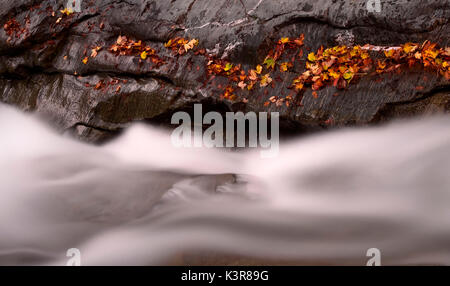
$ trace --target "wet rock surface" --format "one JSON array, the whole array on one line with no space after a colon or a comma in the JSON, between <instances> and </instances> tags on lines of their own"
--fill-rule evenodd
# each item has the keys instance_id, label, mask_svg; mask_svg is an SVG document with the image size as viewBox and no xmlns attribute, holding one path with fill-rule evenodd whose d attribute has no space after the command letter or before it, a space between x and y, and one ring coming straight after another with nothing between
<instances>
[{"instance_id":1,"label":"wet rock surface","mask_svg":"<svg viewBox=\"0 0 450 286\"><path fill-rule=\"evenodd\" d=\"M382 1L381 13L367 11L365 0L344 1L314 0L297 1L293 0L174 0L170 1L118 0L81 1L81 11L62 17L59 11L67 5L67 1L5 0L0 3L2 27L13 18L23 28L22 32L9 34L6 29L0 29L0 100L28 111L36 111L49 117L52 123L61 130L70 130L85 141L101 141L139 119L165 123L176 110L189 110L194 103L204 103L209 110L232 111L279 111L283 126L289 129L303 131L351 125L364 125L406 116L449 111L450 107L449 82L435 72L419 69L365 77L341 91L331 86L319 90L317 96L312 96L312 89L294 97L294 105L264 105L273 96L283 98L292 92L288 88L297 74L303 72L305 62L300 61L287 73L274 72L273 77L278 79L276 85L238 93L237 100L222 99L223 87L228 83L226 78L216 77L212 83L208 81L204 56L192 53L176 56L164 47L164 43L177 36L199 40L199 46L220 58L225 58L248 69L261 62L279 38L305 35L304 55L323 46L367 44L391 46L428 40L448 47L450 30L450 3L445 0L423 1ZM117 57L104 48L86 62L82 62L93 46L110 47L120 34L141 41L155 49L166 63L158 67L133 55ZM99 82L117 82L105 91L92 88Z\"/></svg>"}]
</instances>

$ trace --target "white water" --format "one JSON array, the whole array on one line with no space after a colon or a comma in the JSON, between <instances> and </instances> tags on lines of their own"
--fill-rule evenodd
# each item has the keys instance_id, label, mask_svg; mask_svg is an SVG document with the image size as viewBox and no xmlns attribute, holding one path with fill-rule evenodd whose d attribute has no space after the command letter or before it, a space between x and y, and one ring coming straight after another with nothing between
<instances>
[{"instance_id":1,"label":"white water","mask_svg":"<svg viewBox=\"0 0 450 286\"><path fill-rule=\"evenodd\" d=\"M216 252L274 260L292 260L307 264L323 263L365 265L367 248L380 248L382 264L450 264L450 117L445 117L399 123L384 127L341 131L299 139L281 144L279 157L274 159L259 159L259 152L233 153L208 149L174 149L170 143L169 134L145 125L136 125L119 139L103 147L86 145L53 133L34 117L22 114L6 106L0 106L0 264L39 264L66 265L68 248L80 248L82 265L161 265L168 263L178 253Z\"/></svg>"}]
</instances>

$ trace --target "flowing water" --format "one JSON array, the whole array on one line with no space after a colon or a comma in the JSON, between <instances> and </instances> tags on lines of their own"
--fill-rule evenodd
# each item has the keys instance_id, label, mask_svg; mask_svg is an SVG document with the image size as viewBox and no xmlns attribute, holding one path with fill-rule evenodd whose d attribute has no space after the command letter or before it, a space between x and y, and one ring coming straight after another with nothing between
<instances>
[{"instance_id":1,"label":"flowing water","mask_svg":"<svg viewBox=\"0 0 450 286\"><path fill-rule=\"evenodd\" d=\"M0 264L37 264L66 265L66 249L79 248L83 265L165 265L180 253L220 253L276 261L296 261L303 264L345 264L366 265L368 248L379 248L382 264L450 264L450 117L442 117L395 123L387 126L335 131L330 133L304 137L281 143L279 157L272 159L260 159L258 151L230 152L214 149L179 149L172 147L168 133L150 126L137 124L116 140L103 146L87 145L53 132L32 115L25 115L7 106L0 106Z\"/></svg>"}]
</instances>

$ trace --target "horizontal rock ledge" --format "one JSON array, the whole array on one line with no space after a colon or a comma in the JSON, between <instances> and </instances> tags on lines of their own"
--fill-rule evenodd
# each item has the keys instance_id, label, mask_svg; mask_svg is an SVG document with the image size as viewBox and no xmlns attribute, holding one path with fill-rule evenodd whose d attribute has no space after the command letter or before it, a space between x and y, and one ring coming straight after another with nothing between
<instances>
[{"instance_id":1,"label":"horizontal rock ledge","mask_svg":"<svg viewBox=\"0 0 450 286\"><path fill-rule=\"evenodd\" d=\"M277 1L259 0L199 0L149 1L137 0L95 1L83 0L80 11L67 16L60 13L68 1L49 1L22 0L18 1L4 1L0 4L3 29L0 29L0 101L25 109L47 115L59 130L70 130L84 140L98 142L118 132L133 122L142 120L165 123L176 110L188 110L196 103L204 103L206 109L222 111L278 111L285 130L301 132L353 125L367 125L401 117L450 111L449 82L437 73L426 69L408 69L401 72L365 77L343 90L330 86L317 91L317 97L309 89L291 105L264 105L270 98L287 96L292 79L304 66L303 62L291 72L272 74L280 79L275 86L240 94L238 100L222 99L223 91L217 86L226 86L228 78L216 77L213 84L205 85L205 66L203 57L192 52L176 57L163 44L176 37L199 40L199 46L246 69L250 69L261 62L281 37L297 37L304 33L304 55L317 50L321 46L374 44L380 46L398 46L407 42L421 43L428 40L444 47L448 46L450 10L447 1L383 1L381 13L371 13L366 8L366 1L290 0ZM96 45L107 47L114 43L120 34L139 40L154 48L167 62L159 67L139 63L139 56L114 56L105 48L84 64L85 51ZM116 86L105 91L92 88L100 81L107 82L120 81L120 90ZM13 18L24 31L9 34L5 26Z\"/></svg>"}]
</instances>

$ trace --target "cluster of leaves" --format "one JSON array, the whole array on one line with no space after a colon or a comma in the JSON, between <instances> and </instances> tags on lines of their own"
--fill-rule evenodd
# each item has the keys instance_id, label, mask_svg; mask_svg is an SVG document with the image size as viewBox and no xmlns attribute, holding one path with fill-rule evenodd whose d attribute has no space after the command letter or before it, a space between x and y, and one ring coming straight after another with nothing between
<instances>
[{"instance_id":1,"label":"cluster of leaves","mask_svg":"<svg viewBox=\"0 0 450 286\"><path fill-rule=\"evenodd\" d=\"M207 72L212 78L216 76L222 76L226 77L239 88L244 89L252 90L255 84L259 82L261 87L265 87L272 82L272 78L271 78L269 73L262 75L263 67L259 65L254 69L252 69L247 72L243 70L241 65L234 65L228 61L222 59L210 58L207 65ZM235 89L230 86L225 89L225 94L222 96L227 99L234 99L236 96L232 93Z\"/></svg>"},{"instance_id":2,"label":"cluster of leaves","mask_svg":"<svg viewBox=\"0 0 450 286\"><path fill-rule=\"evenodd\" d=\"M371 45L349 47L345 46L337 46L323 50L323 46L315 53L313 52L308 55L306 66L306 71L293 80L293 86L297 91L301 91L309 85L315 91L320 89L326 85L332 85L343 90L355 79L362 76L375 73L379 74L397 71L404 66L411 68L418 64L436 70L449 81L450 77L449 66L450 56L450 52L449 48L441 49L437 48L437 44L426 41L422 45L414 43L407 43L399 47L391 47L383 50L382 53L383 58L376 61L370 56L369 51L375 50Z\"/></svg>"},{"instance_id":3,"label":"cluster of leaves","mask_svg":"<svg viewBox=\"0 0 450 286\"><path fill-rule=\"evenodd\" d=\"M10 18L3 26L4 31L8 36L7 42L9 43L14 39L19 39L24 34L25 38L29 36L29 31L30 19L30 15L29 13L24 18L25 22L24 26L14 18ZM60 14L57 19L55 25L62 24L66 26L70 24L66 21L62 22L63 20L68 19L72 17L74 12L69 8L65 8L59 11ZM55 17L58 15L53 10L51 6L47 6L46 10L49 16ZM37 4L29 7L29 12L40 9L42 4Z\"/></svg>"},{"instance_id":4,"label":"cluster of leaves","mask_svg":"<svg viewBox=\"0 0 450 286\"><path fill-rule=\"evenodd\" d=\"M257 65L254 69L250 69L247 71L243 70L241 65L233 65L231 62L221 59L210 57L207 66L207 73L211 76L222 76L226 77L239 88L242 89L252 90L257 83L261 87L265 87L271 84L273 87L274 83L271 73L278 64L280 72L287 72L294 64L295 57L292 58L291 61L278 63L287 49L295 50L303 46L304 36L302 33L297 39L282 38L278 41L276 47L268 53L262 64ZM237 97L234 95L235 87L231 86L227 86L223 95L224 98L229 99L233 99ZM272 100L278 104L285 102L288 107L289 105L289 101L293 98L291 97L284 99L272 98ZM302 57L302 51L301 49L298 55Z\"/></svg>"},{"instance_id":5,"label":"cluster of leaves","mask_svg":"<svg viewBox=\"0 0 450 286\"><path fill-rule=\"evenodd\" d=\"M247 77L245 73L240 64L238 65L234 65L228 61L212 57L209 58L207 65L207 73L211 80L216 76L222 76L226 77L235 84L239 83L239 87L241 84ZM233 100L236 98L235 92L235 88L230 85L225 88L225 93L221 96L226 99Z\"/></svg>"},{"instance_id":6,"label":"cluster of leaves","mask_svg":"<svg viewBox=\"0 0 450 286\"><path fill-rule=\"evenodd\" d=\"M307 55L306 71L293 80L293 86L297 92L304 89L306 85L310 85L314 91L318 90L325 85L332 85L339 88L345 88L357 75L368 72L372 66L372 60L368 52L359 46L350 47L344 46L335 46L335 47L324 49L322 46L316 53L312 52Z\"/></svg>"},{"instance_id":7,"label":"cluster of leaves","mask_svg":"<svg viewBox=\"0 0 450 286\"><path fill-rule=\"evenodd\" d=\"M403 66L412 67L418 65L436 70L448 80L450 79L449 70L450 52L449 48L440 48L435 44L426 41L423 45L412 43L407 43L399 47L382 48L369 45L361 46L337 46L325 49L321 47L315 52L308 53L306 61L305 70L293 80L291 87L300 94L309 87L313 90L313 96L317 97L316 91L330 84L340 89L346 89L350 83L365 75L386 73L398 70ZM235 100L237 89L252 91L256 85L262 88L270 86L275 87L275 81L283 81L278 75L274 81L272 74L277 71L282 73L290 71L294 66L296 58L303 58L303 50L304 34L296 38L281 38L273 49L269 51L263 62L252 69L244 70L240 64L235 65L229 61L212 56L207 54L205 49L196 49L195 54L204 56L207 60L206 71L210 81L217 76L226 77L230 83L224 87L222 97L229 100ZM119 36L114 44L107 49L117 56L127 55L140 56L140 63L148 59L159 67L165 63L157 54L155 50L141 41L135 41L123 36ZM168 41L164 46L176 55L183 55L196 48L199 44L198 40L178 37ZM289 106L293 99L295 93L291 92L287 97L272 96L264 105L272 104ZM94 89L101 89L115 84L100 81ZM96 46L91 49L90 57L95 58L102 47ZM283 61L287 50L296 52L288 61ZM375 57L371 54L376 51L383 51ZM86 64L89 59L86 55L82 62ZM121 90L119 85L116 92Z\"/></svg>"},{"instance_id":8,"label":"cluster of leaves","mask_svg":"<svg viewBox=\"0 0 450 286\"><path fill-rule=\"evenodd\" d=\"M20 33L23 32L23 28L21 26L17 21L15 18L11 18L5 23L3 27L5 31L6 34L11 37L12 36L14 35L15 36Z\"/></svg>"},{"instance_id":9,"label":"cluster of leaves","mask_svg":"<svg viewBox=\"0 0 450 286\"><path fill-rule=\"evenodd\" d=\"M271 104L275 104L276 106L280 106L284 104L288 107L292 104L291 103L294 99L292 94L290 94L285 97L273 96L270 97L269 100L264 103L264 106L268 106Z\"/></svg>"},{"instance_id":10,"label":"cluster of leaves","mask_svg":"<svg viewBox=\"0 0 450 286\"><path fill-rule=\"evenodd\" d=\"M303 46L304 38L304 34L300 34L299 38L293 39L286 37L281 38L277 43L274 49L269 52L265 59L263 64L265 65L267 69L274 69L277 61L281 58L287 48L290 49L295 49ZM284 62L280 64L280 71L285 72L293 66L293 60L290 62ZM300 50L299 56L302 57L302 50Z\"/></svg>"},{"instance_id":11,"label":"cluster of leaves","mask_svg":"<svg viewBox=\"0 0 450 286\"><path fill-rule=\"evenodd\" d=\"M14 18L9 19L3 26L3 28L5 32L8 36L7 43L11 42L14 38L18 39L19 38L23 35L28 38L29 32L28 27L30 23L30 19L28 15L25 18L25 25L22 25Z\"/></svg>"},{"instance_id":12,"label":"cluster of leaves","mask_svg":"<svg viewBox=\"0 0 450 286\"><path fill-rule=\"evenodd\" d=\"M193 49L194 47L198 46L199 42L197 39L188 40L184 38L180 37L176 37L178 38L170 39L164 46L167 48L173 51L175 54L182 55Z\"/></svg>"},{"instance_id":13,"label":"cluster of leaves","mask_svg":"<svg viewBox=\"0 0 450 286\"><path fill-rule=\"evenodd\" d=\"M442 48L438 48L437 44L426 41L422 45L415 43L407 43L396 49L391 49L384 51L386 59L377 63L377 72L379 73L388 72L398 68L403 65L406 65L411 68L419 64L425 68L430 68L437 71L448 80L450 80L450 47Z\"/></svg>"},{"instance_id":14,"label":"cluster of leaves","mask_svg":"<svg viewBox=\"0 0 450 286\"><path fill-rule=\"evenodd\" d=\"M158 67L166 63L161 59L153 48L147 45L140 40L133 40L125 36L119 35L115 43L111 45L108 49L109 52L117 56L140 56L139 62L141 63L146 60L150 60L156 67ZM165 44L165 47L176 52L177 54L182 55L198 45L198 40L188 40L181 38L176 38ZM122 86L117 84L121 81L114 79L108 82L101 80L93 87L97 90L107 91L111 86L115 86L115 92L119 92ZM103 48L100 46L94 46L91 50L90 57L95 58L98 54L98 52ZM82 61L86 65L89 60L86 49ZM86 84L87 87L92 85Z\"/></svg>"},{"instance_id":15,"label":"cluster of leaves","mask_svg":"<svg viewBox=\"0 0 450 286\"><path fill-rule=\"evenodd\" d=\"M148 58L154 64L159 67L159 66L164 64L164 61L157 55L155 50L149 46L144 44L141 40L137 41L132 40L124 36L119 35L116 41L116 43L109 47L108 51L109 51L117 56L129 55L140 56L141 60L145 60Z\"/></svg>"},{"instance_id":16,"label":"cluster of leaves","mask_svg":"<svg viewBox=\"0 0 450 286\"><path fill-rule=\"evenodd\" d=\"M98 91L107 92L111 87L116 93L120 92L121 88L120 82L121 83L125 84L129 81L127 80L122 80L115 78L114 78L109 81L101 80L100 80L93 86L95 90L100 90ZM86 87L90 87L92 86L88 83L85 83Z\"/></svg>"}]
</instances>

